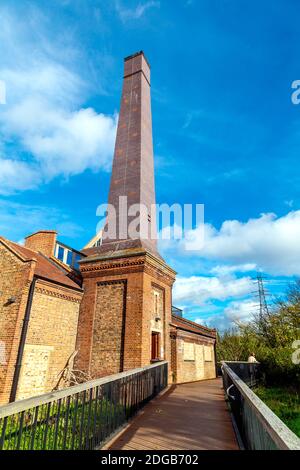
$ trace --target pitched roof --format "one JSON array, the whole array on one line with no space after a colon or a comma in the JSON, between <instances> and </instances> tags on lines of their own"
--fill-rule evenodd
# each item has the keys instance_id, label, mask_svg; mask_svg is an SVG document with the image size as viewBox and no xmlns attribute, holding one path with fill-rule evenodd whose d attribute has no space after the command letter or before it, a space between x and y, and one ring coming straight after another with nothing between
<instances>
[{"instance_id":1,"label":"pitched roof","mask_svg":"<svg viewBox=\"0 0 300 470\"><path fill-rule=\"evenodd\" d=\"M216 338L216 331L215 329L211 329L194 322L183 318L176 315L172 315L172 324L176 326L178 328L186 330L194 333L199 334L213 338Z\"/></svg>"},{"instance_id":2,"label":"pitched roof","mask_svg":"<svg viewBox=\"0 0 300 470\"><path fill-rule=\"evenodd\" d=\"M26 260L36 260L35 275L39 276L53 282L58 283L77 290L81 290L79 286L73 280L68 277L68 272L62 268L59 267L53 262L45 256L37 252L23 246L17 244L6 239L4 239L4 242L23 258Z\"/></svg>"}]
</instances>

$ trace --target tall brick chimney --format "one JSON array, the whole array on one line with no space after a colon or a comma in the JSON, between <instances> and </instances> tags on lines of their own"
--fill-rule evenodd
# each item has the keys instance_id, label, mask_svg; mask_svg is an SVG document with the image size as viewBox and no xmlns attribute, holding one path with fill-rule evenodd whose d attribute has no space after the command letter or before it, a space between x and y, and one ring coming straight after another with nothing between
<instances>
[{"instance_id":1,"label":"tall brick chimney","mask_svg":"<svg viewBox=\"0 0 300 470\"><path fill-rule=\"evenodd\" d=\"M54 256L55 245L56 243L57 232L53 230L41 230L30 235L25 238L25 247L41 253L48 257Z\"/></svg>"},{"instance_id":2,"label":"tall brick chimney","mask_svg":"<svg viewBox=\"0 0 300 470\"><path fill-rule=\"evenodd\" d=\"M102 249L116 250L140 247L146 248L150 251L157 254L157 246L156 239L151 234L156 234L156 216L153 206L155 202L154 175L152 131L151 101L150 94L150 67L142 51L124 59L124 77L119 118L108 202L116 208L116 218L112 215L108 215L106 229L117 220L117 232L115 238L109 237L103 240ZM146 208L147 213L141 219L146 235L141 234L133 240L129 235L125 240L118 230L118 222L120 215L126 228L138 215L127 216L127 209L134 204L143 204ZM119 196L127 196L127 208L119 209Z\"/></svg>"},{"instance_id":3,"label":"tall brick chimney","mask_svg":"<svg viewBox=\"0 0 300 470\"><path fill-rule=\"evenodd\" d=\"M141 233L135 238L122 238L118 232L116 237L104 239L101 246L83 250L88 255L80 261L80 269L83 280L84 293L80 309L76 349L78 353L75 359L75 368L86 372L92 377L99 377L147 365L153 360L162 359L171 361L170 336L172 286L175 279L175 271L167 265L157 252L156 238L151 237L150 230L156 231L156 218L151 207L155 202L150 91L150 69L143 51L125 58L124 77L121 104L108 202L115 207L117 218L122 214L127 224L136 219L136 214L127 217L127 211L119 208L119 197L128 196L127 206L143 204L147 210L145 221L148 237ZM107 218L107 227L115 223L114 216L109 214Z\"/></svg>"}]
</instances>

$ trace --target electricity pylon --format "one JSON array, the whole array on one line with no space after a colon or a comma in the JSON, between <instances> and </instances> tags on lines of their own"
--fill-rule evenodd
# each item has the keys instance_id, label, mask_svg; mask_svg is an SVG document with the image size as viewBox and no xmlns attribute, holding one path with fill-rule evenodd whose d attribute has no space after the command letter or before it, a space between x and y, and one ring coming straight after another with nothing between
<instances>
[{"instance_id":1,"label":"electricity pylon","mask_svg":"<svg viewBox=\"0 0 300 470\"><path fill-rule=\"evenodd\" d=\"M263 325L263 321L266 316L269 316L269 311L268 306L266 300L266 294L264 286L264 279L261 273L258 272L257 275L258 294L259 298L259 320L261 325Z\"/></svg>"}]
</instances>

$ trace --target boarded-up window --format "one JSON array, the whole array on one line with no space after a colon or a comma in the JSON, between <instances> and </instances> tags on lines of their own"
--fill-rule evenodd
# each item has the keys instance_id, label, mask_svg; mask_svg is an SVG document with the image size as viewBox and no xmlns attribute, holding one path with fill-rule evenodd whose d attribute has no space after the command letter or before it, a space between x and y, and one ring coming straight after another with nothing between
<instances>
[{"instance_id":1,"label":"boarded-up window","mask_svg":"<svg viewBox=\"0 0 300 470\"><path fill-rule=\"evenodd\" d=\"M194 361L195 359L195 347L194 343L192 343L184 342L183 357L185 362L186 361Z\"/></svg>"},{"instance_id":2,"label":"boarded-up window","mask_svg":"<svg viewBox=\"0 0 300 470\"><path fill-rule=\"evenodd\" d=\"M213 359L212 350L212 346L204 346L204 360L207 361L212 361Z\"/></svg>"},{"instance_id":3,"label":"boarded-up window","mask_svg":"<svg viewBox=\"0 0 300 470\"><path fill-rule=\"evenodd\" d=\"M47 376L51 352L55 349L51 346L41 345L34 345L26 344L24 348L23 360L21 370L17 393L17 399L19 400L33 396L39 395L45 393L47 391Z\"/></svg>"}]
</instances>

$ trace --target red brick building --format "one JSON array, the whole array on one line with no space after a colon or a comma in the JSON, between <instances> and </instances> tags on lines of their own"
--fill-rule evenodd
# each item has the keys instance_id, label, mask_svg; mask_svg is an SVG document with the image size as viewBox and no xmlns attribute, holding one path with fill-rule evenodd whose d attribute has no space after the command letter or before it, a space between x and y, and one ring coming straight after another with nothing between
<instances>
[{"instance_id":1,"label":"red brick building","mask_svg":"<svg viewBox=\"0 0 300 470\"><path fill-rule=\"evenodd\" d=\"M29 246L34 246L37 250L29 249L26 241L25 247L18 245L0 237L0 344L1 348L0 375L0 404L30 396L40 394L53 389L58 380L59 375L75 348L79 310L82 294L82 288L70 277L70 270L67 266L63 266L51 254L55 232L40 232L30 238Z\"/></svg>"},{"instance_id":2,"label":"red brick building","mask_svg":"<svg viewBox=\"0 0 300 470\"><path fill-rule=\"evenodd\" d=\"M181 383L214 378L216 377L216 360L215 353L216 331L175 315L172 316L170 335L171 347L171 368L173 376L172 378L175 383Z\"/></svg>"},{"instance_id":3,"label":"red brick building","mask_svg":"<svg viewBox=\"0 0 300 470\"><path fill-rule=\"evenodd\" d=\"M157 250L155 204L150 87L150 66L141 51L125 59L124 78L109 197L109 202L116 210L108 215L101 243L97 236L94 245L79 252L59 242L55 231L41 231L26 237L25 248L0 237L0 342L2 359L0 363L0 403L48 391L54 387L59 374L74 351L78 351L74 367L95 378L146 365L161 360L169 361L170 381L183 382L215 377L215 350L216 332L172 314L172 289L176 273L162 258ZM120 198L126 198L127 206L138 205L144 209L144 215L140 210L139 223L140 231L135 237L119 228L113 236L108 229L120 219L127 229L135 223L135 217L120 205Z\"/></svg>"}]
</instances>

